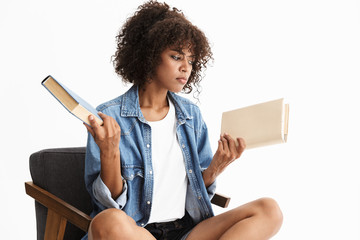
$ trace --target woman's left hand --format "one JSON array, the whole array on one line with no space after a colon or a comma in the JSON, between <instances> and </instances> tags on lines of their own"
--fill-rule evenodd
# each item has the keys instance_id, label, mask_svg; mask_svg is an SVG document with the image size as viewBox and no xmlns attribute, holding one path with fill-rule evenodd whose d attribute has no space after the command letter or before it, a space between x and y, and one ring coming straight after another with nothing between
<instances>
[{"instance_id":1,"label":"woman's left hand","mask_svg":"<svg viewBox=\"0 0 360 240\"><path fill-rule=\"evenodd\" d=\"M206 187L207 186L211 185L215 180L217 176L225 170L228 165L240 157L246 147L245 140L242 138L237 138L237 145L235 141L230 135L225 133L225 134L221 135L218 144L218 148L215 154L209 167L203 172L203 176Z\"/></svg>"}]
</instances>

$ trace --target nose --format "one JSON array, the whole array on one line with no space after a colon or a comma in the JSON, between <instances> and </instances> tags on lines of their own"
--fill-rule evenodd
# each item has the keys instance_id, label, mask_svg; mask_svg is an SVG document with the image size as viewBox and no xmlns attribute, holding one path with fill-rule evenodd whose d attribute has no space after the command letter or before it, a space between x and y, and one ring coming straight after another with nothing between
<instances>
[{"instance_id":1,"label":"nose","mask_svg":"<svg viewBox=\"0 0 360 240\"><path fill-rule=\"evenodd\" d=\"M190 65L187 59L185 58L184 58L181 63L180 70L182 72L187 72L191 71L192 67L191 63Z\"/></svg>"}]
</instances>

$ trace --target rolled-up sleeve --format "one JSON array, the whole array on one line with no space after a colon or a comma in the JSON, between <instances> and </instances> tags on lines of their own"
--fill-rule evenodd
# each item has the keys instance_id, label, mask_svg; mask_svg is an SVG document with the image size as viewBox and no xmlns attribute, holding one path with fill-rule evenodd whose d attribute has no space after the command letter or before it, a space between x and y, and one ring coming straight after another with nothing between
<instances>
[{"instance_id":1,"label":"rolled-up sleeve","mask_svg":"<svg viewBox=\"0 0 360 240\"><path fill-rule=\"evenodd\" d=\"M115 200L111 197L111 192L102 180L99 174L98 176L93 183L92 187L93 195L97 201L107 208L114 208L121 209L125 206L126 202L127 190L127 184L125 180L123 178L123 190L120 196Z\"/></svg>"}]
</instances>

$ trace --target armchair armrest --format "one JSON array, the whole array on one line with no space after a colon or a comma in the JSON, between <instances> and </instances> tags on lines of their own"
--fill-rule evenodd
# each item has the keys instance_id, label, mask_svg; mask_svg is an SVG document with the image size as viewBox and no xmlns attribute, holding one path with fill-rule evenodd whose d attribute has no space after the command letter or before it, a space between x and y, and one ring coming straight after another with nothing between
<instances>
[{"instance_id":1,"label":"armchair armrest","mask_svg":"<svg viewBox=\"0 0 360 240\"><path fill-rule=\"evenodd\" d=\"M211 203L223 208L227 208L229 204L231 198L221 194L215 193L214 197L211 199Z\"/></svg>"},{"instance_id":2,"label":"armchair armrest","mask_svg":"<svg viewBox=\"0 0 360 240\"><path fill-rule=\"evenodd\" d=\"M25 185L26 192L29 196L33 197L36 201L48 208L48 212L47 217L45 233L45 239L62 239L65 231L66 223L68 221L84 231L87 232L92 218L88 215L62 200L54 195L32 183L33 182L26 182Z\"/></svg>"}]
</instances>

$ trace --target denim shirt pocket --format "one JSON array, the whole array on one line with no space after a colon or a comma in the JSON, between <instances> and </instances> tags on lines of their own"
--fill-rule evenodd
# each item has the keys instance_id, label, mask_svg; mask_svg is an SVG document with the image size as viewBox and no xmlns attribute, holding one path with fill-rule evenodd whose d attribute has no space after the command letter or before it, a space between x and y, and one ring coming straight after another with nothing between
<instances>
[{"instance_id":1,"label":"denim shirt pocket","mask_svg":"<svg viewBox=\"0 0 360 240\"><path fill-rule=\"evenodd\" d=\"M127 181L132 181L137 177L145 178L144 177L144 171L143 167L137 166L132 166L126 165L128 166L122 166L122 174L123 178Z\"/></svg>"}]
</instances>

